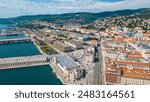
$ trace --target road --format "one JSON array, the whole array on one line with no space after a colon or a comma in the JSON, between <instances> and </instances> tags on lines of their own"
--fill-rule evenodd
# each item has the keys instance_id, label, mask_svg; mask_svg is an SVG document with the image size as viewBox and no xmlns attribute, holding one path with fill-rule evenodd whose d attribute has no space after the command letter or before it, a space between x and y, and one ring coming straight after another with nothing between
<instances>
[{"instance_id":1,"label":"road","mask_svg":"<svg viewBox=\"0 0 150 102\"><path fill-rule=\"evenodd\" d=\"M93 74L94 75L93 78L93 84L96 85L103 85L105 83L104 78L104 71L103 67L102 63L103 65L102 58L101 51L100 47L98 47L98 51L95 56L96 61L95 64L95 68Z\"/></svg>"},{"instance_id":2,"label":"road","mask_svg":"<svg viewBox=\"0 0 150 102\"><path fill-rule=\"evenodd\" d=\"M86 65L85 62L85 54L87 50L87 47L86 49L85 47L84 52L81 58L81 64L83 68L86 72L87 73L85 78L86 82L86 85L93 85L93 68L91 67L94 67L90 65Z\"/></svg>"}]
</instances>

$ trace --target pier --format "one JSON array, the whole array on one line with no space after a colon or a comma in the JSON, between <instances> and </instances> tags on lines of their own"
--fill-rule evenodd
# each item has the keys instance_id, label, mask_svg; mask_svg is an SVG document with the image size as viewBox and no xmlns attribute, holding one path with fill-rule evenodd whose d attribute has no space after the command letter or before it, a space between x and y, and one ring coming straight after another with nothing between
<instances>
[{"instance_id":1,"label":"pier","mask_svg":"<svg viewBox=\"0 0 150 102\"><path fill-rule=\"evenodd\" d=\"M15 36L20 34L22 33L16 33L18 32L14 33L2 33L1 31L0 36Z\"/></svg>"},{"instance_id":2,"label":"pier","mask_svg":"<svg viewBox=\"0 0 150 102\"><path fill-rule=\"evenodd\" d=\"M30 42L32 40L29 38L18 38L14 39L6 39L0 40L0 44L7 44L12 43L25 42Z\"/></svg>"},{"instance_id":3,"label":"pier","mask_svg":"<svg viewBox=\"0 0 150 102\"><path fill-rule=\"evenodd\" d=\"M49 63L49 61L48 61L46 56L40 55L36 55L34 56L30 56L20 57L6 58L1 58L0 61L0 70L5 69L12 69L26 67L37 66L44 65L48 65Z\"/></svg>"}]
</instances>

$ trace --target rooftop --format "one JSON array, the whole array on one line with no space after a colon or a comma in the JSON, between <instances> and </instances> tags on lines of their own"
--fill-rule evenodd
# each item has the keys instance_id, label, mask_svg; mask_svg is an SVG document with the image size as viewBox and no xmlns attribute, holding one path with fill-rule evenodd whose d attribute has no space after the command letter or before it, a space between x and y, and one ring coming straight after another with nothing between
<instances>
[{"instance_id":1,"label":"rooftop","mask_svg":"<svg viewBox=\"0 0 150 102\"><path fill-rule=\"evenodd\" d=\"M142 47L144 49L150 49L150 46L147 44L140 43L136 45L139 47Z\"/></svg>"},{"instance_id":2,"label":"rooftop","mask_svg":"<svg viewBox=\"0 0 150 102\"><path fill-rule=\"evenodd\" d=\"M72 40L68 40L70 41L65 41L70 43L76 45L81 44L79 42Z\"/></svg>"},{"instance_id":3,"label":"rooftop","mask_svg":"<svg viewBox=\"0 0 150 102\"><path fill-rule=\"evenodd\" d=\"M56 43L62 45L64 47L70 47L63 42L61 41L56 41L53 43Z\"/></svg>"},{"instance_id":4,"label":"rooftop","mask_svg":"<svg viewBox=\"0 0 150 102\"><path fill-rule=\"evenodd\" d=\"M122 77L135 78L144 79L149 80L150 78L150 71L142 68L137 68L129 69L128 67L124 66L125 67L120 67L118 68L122 70ZM107 58L108 59L105 59L106 66L108 71L113 71L117 70L117 69L114 63L111 59Z\"/></svg>"},{"instance_id":5,"label":"rooftop","mask_svg":"<svg viewBox=\"0 0 150 102\"><path fill-rule=\"evenodd\" d=\"M130 70L129 72L128 68L122 68L123 72L123 75L121 76L125 77L134 78L138 78L143 79L150 80L150 72L147 70L142 69L138 69Z\"/></svg>"},{"instance_id":6,"label":"rooftop","mask_svg":"<svg viewBox=\"0 0 150 102\"><path fill-rule=\"evenodd\" d=\"M16 63L21 62L19 63L24 62L38 61L46 60L46 57L42 55L35 55L37 56L33 56L19 57L5 58L0 59L0 64L7 64L12 63Z\"/></svg>"},{"instance_id":7,"label":"rooftop","mask_svg":"<svg viewBox=\"0 0 150 102\"><path fill-rule=\"evenodd\" d=\"M150 63L137 62L129 62L121 61L117 61L118 64L130 65L143 66L150 66Z\"/></svg>"},{"instance_id":8,"label":"rooftop","mask_svg":"<svg viewBox=\"0 0 150 102\"><path fill-rule=\"evenodd\" d=\"M64 54L57 56L56 57L57 62L58 61L60 65L65 67L67 69L71 69L79 66L79 64L77 63L72 59L68 56Z\"/></svg>"}]
</instances>

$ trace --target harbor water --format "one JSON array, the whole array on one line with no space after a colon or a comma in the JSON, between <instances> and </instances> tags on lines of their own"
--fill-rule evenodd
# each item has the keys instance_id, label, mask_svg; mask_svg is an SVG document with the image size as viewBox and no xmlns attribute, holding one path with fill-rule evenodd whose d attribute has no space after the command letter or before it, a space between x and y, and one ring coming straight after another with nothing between
<instances>
[{"instance_id":1,"label":"harbor water","mask_svg":"<svg viewBox=\"0 0 150 102\"><path fill-rule=\"evenodd\" d=\"M12 69L4 70L0 70L0 85L62 85L61 81L57 78L53 72L52 68L48 65L46 66L39 66L24 68Z\"/></svg>"},{"instance_id":2,"label":"harbor water","mask_svg":"<svg viewBox=\"0 0 150 102\"><path fill-rule=\"evenodd\" d=\"M53 72L52 68L48 65L44 66L37 66L25 68L12 69L4 70L0 70L0 85L62 85L62 83ZM22 43L5 44L0 45L0 58L17 57L25 56L40 55L40 53L36 47L32 42L20 42ZM6 39L19 38L23 38L27 36L20 34L22 35L14 36L0 36L0 39ZM7 27L5 26L1 27L1 25L0 24L0 29L3 29Z\"/></svg>"},{"instance_id":3,"label":"harbor water","mask_svg":"<svg viewBox=\"0 0 150 102\"><path fill-rule=\"evenodd\" d=\"M22 43L18 43L8 44L4 44L0 45L0 58L17 57L24 56L39 55L40 55L40 53L37 49L35 45L31 42L24 42Z\"/></svg>"}]
</instances>

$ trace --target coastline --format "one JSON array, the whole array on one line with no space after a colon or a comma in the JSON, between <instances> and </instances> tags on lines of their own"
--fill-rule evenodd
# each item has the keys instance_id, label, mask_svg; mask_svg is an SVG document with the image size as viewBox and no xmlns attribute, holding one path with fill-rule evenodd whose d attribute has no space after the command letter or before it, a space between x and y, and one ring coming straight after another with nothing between
<instances>
[{"instance_id":1,"label":"coastline","mask_svg":"<svg viewBox=\"0 0 150 102\"><path fill-rule=\"evenodd\" d=\"M60 79L59 79L54 75L53 74L53 69L47 64L48 65L36 66L30 67L26 67L15 69L1 70L0 73L1 78L0 79L0 85L63 85L63 84Z\"/></svg>"},{"instance_id":2,"label":"coastline","mask_svg":"<svg viewBox=\"0 0 150 102\"><path fill-rule=\"evenodd\" d=\"M61 81L63 85L66 85L67 84L60 76L53 65L50 63L49 64L49 65L53 70L56 75L55 76ZM41 50L40 46L37 45L34 39L30 38L32 41L34 45L35 43L35 45L42 55L49 56ZM27 33L26 34L27 36Z\"/></svg>"},{"instance_id":3,"label":"coastline","mask_svg":"<svg viewBox=\"0 0 150 102\"><path fill-rule=\"evenodd\" d=\"M56 75L57 78L61 81L63 85L67 85L68 83L65 82L62 78L57 71L55 66L51 63L49 64L50 66L53 70Z\"/></svg>"},{"instance_id":4,"label":"coastline","mask_svg":"<svg viewBox=\"0 0 150 102\"><path fill-rule=\"evenodd\" d=\"M37 68L35 67L40 67L41 65L35 65L31 66L26 66L15 68L16 67L10 68L8 70L6 69L1 69L1 71L7 70L8 71L11 73L15 73L16 72L10 71L10 70L17 69L19 69L17 71L23 68L28 68L33 67ZM43 55L47 56L40 48L34 41L33 39L32 39L28 36L27 35L27 34L24 35L31 39L33 44L34 44L38 51ZM55 76L57 75L52 75L55 77L60 81L62 85L66 83L63 83L63 82L59 76L60 75ZM52 71L53 70L54 70L50 65L48 62L47 64L45 64L41 66L43 66L48 65ZM10 81L10 82L8 81L10 80L6 81L8 83L12 83L13 86L13 81L11 82L11 79ZM28 80L27 83L23 82L28 85ZM39 85L41 83L39 80ZM6 74L2 75L5 76L5 75ZM48 80L50 78L49 76ZM16 78L12 79L14 80ZM15 80L14 83L16 82ZM18 80L17 78L16 80ZM46 78L45 80L47 80ZM28 50L29 50L29 49L28 48ZM32 70L32 69L31 68L31 70ZM48 73L48 72L47 71L47 73ZM2 80L3 80L3 79L2 78ZM54 81L55 81L55 80L54 79ZM3 81L2 82L3 84ZM56 80L56 82L57 82L57 81ZM49 82L48 81L48 83L49 83ZM18 84L19 84L19 83L18 82ZM44 84L45 84L45 83L44 82ZM59 83L58 82L58 84L59 84ZM37 85L38 85L38 84L37 83Z\"/></svg>"}]
</instances>

